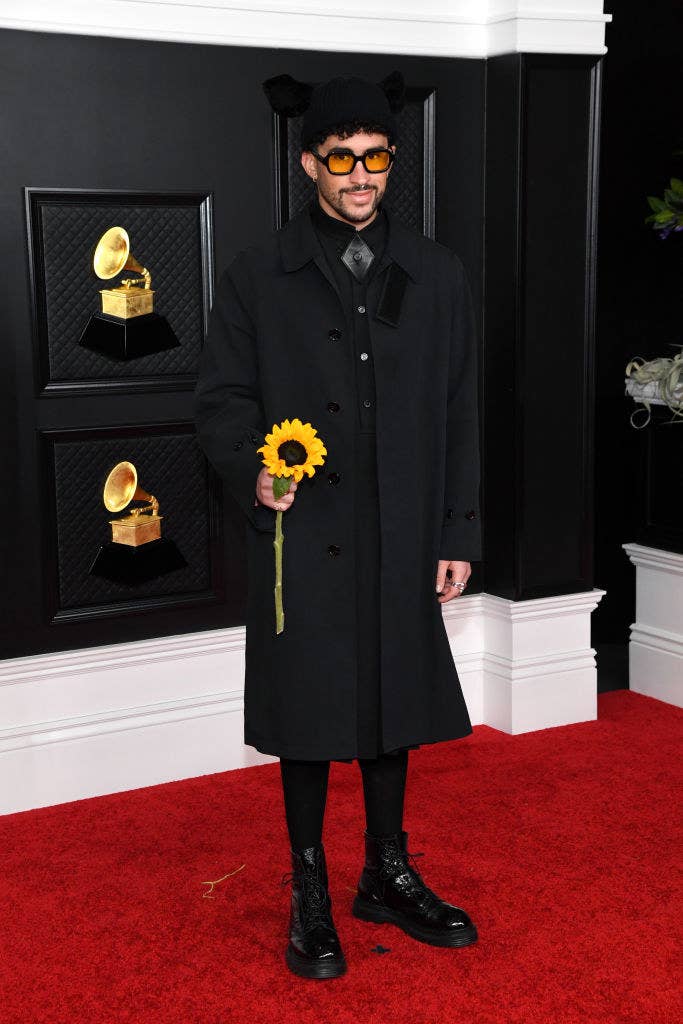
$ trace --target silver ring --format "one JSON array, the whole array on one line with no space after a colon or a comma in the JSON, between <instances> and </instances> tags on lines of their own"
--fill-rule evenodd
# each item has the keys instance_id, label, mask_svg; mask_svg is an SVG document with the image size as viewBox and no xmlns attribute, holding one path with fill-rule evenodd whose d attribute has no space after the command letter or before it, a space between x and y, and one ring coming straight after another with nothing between
<instances>
[{"instance_id":1,"label":"silver ring","mask_svg":"<svg viewBox=\"0 0 683 1024\"><path fill-rule=\"evenodd\" d=\"M452 581L446 580L446 585L455 586L460 588L461 590L465 588L466 584L462 581Z\"/></svg>"}]
</instances>

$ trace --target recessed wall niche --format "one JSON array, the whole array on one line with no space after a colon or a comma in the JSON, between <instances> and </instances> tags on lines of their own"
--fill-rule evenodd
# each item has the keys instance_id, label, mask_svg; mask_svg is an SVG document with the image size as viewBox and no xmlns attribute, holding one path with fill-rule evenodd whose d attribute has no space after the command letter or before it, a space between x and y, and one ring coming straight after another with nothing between
<instances>
[{"instance_id":1,"label":"recessed wall niche","mask_svg":"<svg viewBox=\"0 0 683 1024\"><path fill-rule=\"evenodd\" d=\"M202 343L213 298L213 254L212 193L206 192L170 192L29 188L24 189L33 320L36 395L112 391L188 390L194 387ZM123 271L111 281L100 280L93 268L93 257L98 240L111 226L123 226L130 237L130 253L151 273L155 313L166 319L178 345L132 358L119 359L78 343L91 316L101 310L100 289L113 287L136 271Z\"/></svg>"},{"instance_id":2,"label":"recessed wall niche","mask_svg":"<svg viewBox=\"0 0 683 1024\"><path fill-rule=\"evenodd\" d=\"M192 423L165 424L41 431L44 500L45 592L46 617L49 624L170 607L215 603L224 597L220 496L220 482L198 446ZM103 504L103 488L110 470L124 459L135 465L140 486L158 500L162 535L174 544L186 564L146 582L133 585L116 582L91 574L90 569L102 545L111 541L110 519L116 518Z\"/></svg>"}]
</instances>

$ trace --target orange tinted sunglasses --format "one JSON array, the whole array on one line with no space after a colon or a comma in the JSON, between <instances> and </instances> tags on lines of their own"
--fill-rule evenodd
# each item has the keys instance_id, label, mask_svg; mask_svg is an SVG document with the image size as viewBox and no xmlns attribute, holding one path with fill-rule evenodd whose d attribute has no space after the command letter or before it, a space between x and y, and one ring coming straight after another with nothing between
<instances>
[{"instance_id":1,"label":"orange tinted sunglasses","mask_svg":"<svg viewBox=\"0 0 683 1024\"><path fill-rule=\"evenodd\" d=\"M347 175L353 172L357 163L361 162L368 173L381 173L387 170L393 161L395 154L389 149L380 147L367 150L363 155L357 155L348 149L336 149L331 151L324 157L312 150L313 154L319 162L323 163L331 174L342 175Z\"/></svg>"}]
</instances>

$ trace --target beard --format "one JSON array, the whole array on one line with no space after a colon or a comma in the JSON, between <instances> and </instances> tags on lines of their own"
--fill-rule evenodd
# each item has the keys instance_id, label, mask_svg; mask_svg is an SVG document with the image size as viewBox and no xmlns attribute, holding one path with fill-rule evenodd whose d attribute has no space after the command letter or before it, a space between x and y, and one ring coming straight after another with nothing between
<instances>
[{"instance_id":1,"label":"beard","mask_svg":"<svg viewBox=\"0 0 683 1024\"><path fill-rule=\"evenodd\" d=\"M357 224L366 222L373 217L384 194L384 190L374 185L369 186L369 190L374 192L372 199L362 208L355 207L353 200L347 199L348 193L361 191L363 190L352 186L347 188L335 190L318 180L317 185L320 194L335 211L340 216L346 220Z\"/></svg>"}]
</instances>

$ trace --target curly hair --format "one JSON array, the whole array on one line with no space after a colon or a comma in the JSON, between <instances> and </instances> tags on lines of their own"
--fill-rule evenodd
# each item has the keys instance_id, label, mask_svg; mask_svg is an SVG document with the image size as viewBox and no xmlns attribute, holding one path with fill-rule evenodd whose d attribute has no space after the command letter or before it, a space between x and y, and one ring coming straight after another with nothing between
<instances>
[{"instance_id":1,"label":"curly hair","mask_svg":"<svg viewBox=\"0 0 683 1024\"><path fill-rule=\"evenodd\" d=\"M389 131L385 125L377 124L370 124L360 121L347 121L340 124L333 125L316 133L307 140L301 140L302 151L310 151L313 146L318 147L331 135L336 135L343 140L359 132L370 134L383 134L387 136L389 147L395 143L396 139Z\"/></svg>"}]
</instances>

